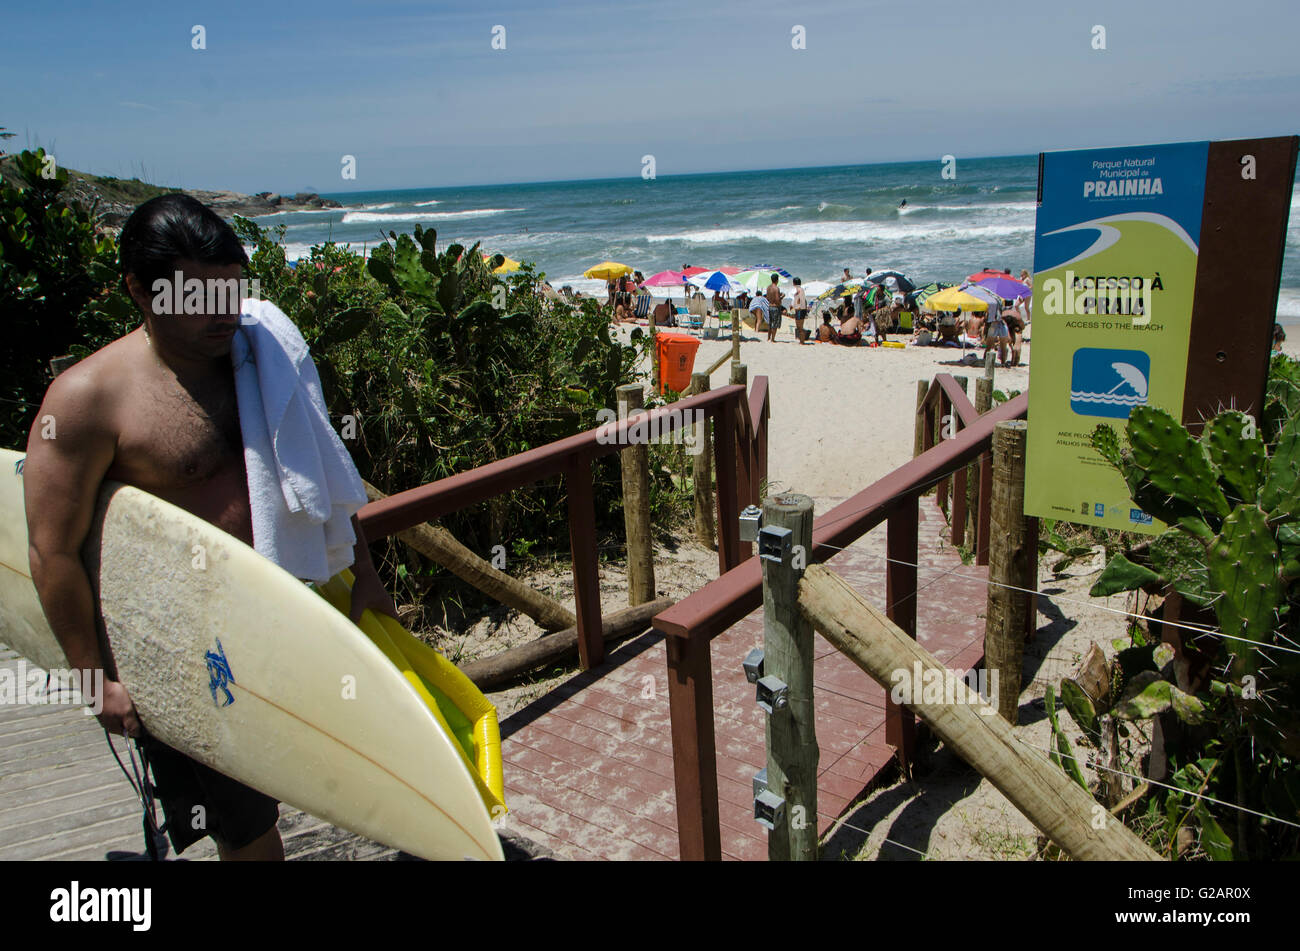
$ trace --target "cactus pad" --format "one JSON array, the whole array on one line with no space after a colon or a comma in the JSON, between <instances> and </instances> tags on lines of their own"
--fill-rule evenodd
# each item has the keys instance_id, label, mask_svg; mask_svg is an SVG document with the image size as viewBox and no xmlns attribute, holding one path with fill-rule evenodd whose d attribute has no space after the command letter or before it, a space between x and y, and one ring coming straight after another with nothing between
<instances>
[{"instance_id":1,"label":"cactus pad","mask_svg":"<svg viewBox=\"0 0 1300 951\"><path fill-rule=\"evenodd\" d=\"M1205 446L1191 437L1187 430L1164 410L1138 405L1128 419L1127 433L1131 449L1132 464L1142 471L1145 480L1152 488L1217 520L1227 516L1229 511L1228 503L1218 485L1218 479Z\"/></svg>"},{"instance_id":2,"label":"cactus pad","mask_svg":"<svg viewBox=\"0 0 1300 951\"><path fill-rule=\"evenodd\" d=\"M1263 441L1256 432L1253 420L1240 411L1227 411L1219 414L1205 426L1201 439L1207 450L1212 463L1218 470L1221 484L1226 486L1235 501L1255 502L1266 463L1266 453Z\"/></svg>"},{"instance_id":3,"label":"cactus pad","mask_svg":"<svg viewBox=\"0 0 1300 951\"><path fill-rule=\"evenodd\" d=\"M1214 606L1228 651L1237 657L1241 673L1255 673L1259 666L1259 656L1254 644L1266 641L1273 629L1282 592L1280 580L1280 559L1277 544L1268 527L1264 512L1259 506L1240 506L1224 521L1222 529L1209 549L1207 563L1210 586L1218 596Z\"/></svg>"}]
</instances>

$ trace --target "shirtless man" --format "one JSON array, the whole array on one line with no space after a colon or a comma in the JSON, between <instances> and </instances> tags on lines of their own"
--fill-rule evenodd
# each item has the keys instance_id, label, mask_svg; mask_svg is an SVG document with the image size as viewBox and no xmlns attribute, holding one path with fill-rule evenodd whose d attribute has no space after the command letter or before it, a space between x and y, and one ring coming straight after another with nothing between
<instances>
[{"instance_id":1,"label":"shirtless man","mask_svg":"<svg viewBox=\"0 0 1300 951\"><path fill-rule=\"evenodd\" d=\"M169 195L146 202L125 222L120 241L124 285L143 314L142 325L59 375L48 389L29 437L24 473L32 577L49 622L72 668L88 673L105 669L100 723L107 731L136 739L154 771L172 840L177 852L210 833L223 860L283 859L275 801L159 743L144 731L125 686L109 677L114 665L100 648L95 626L96 604L80 554L104 479L131 484L197 515L251 546L253 542L250 506L230 352L240 315L216 300L211 313L176 315L154 313L154 281L160 278L238 280L247 258L233 230L214 213L189 196ZM354 517L356 585L351 615L354 622L366 607L395 616L394 606L376 573L363 536ZM206 829L193 829L192 808L205 807ZM43 419L54 418L56 438L42 439Z\"/></svg>"}]
</instances>

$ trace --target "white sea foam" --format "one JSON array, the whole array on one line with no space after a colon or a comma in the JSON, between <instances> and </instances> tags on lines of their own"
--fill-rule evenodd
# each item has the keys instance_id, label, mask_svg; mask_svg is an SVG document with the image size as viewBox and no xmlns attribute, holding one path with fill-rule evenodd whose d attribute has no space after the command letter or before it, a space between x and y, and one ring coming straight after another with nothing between
<instances>
[{"instance_id":1,"label":"white sea foam","mask_svg":"<svg viewBox=\"0 0 1300 951\"><path fill-rule=\"evenodd\" d=\"M426 212L380 213L360 211L349 211L343 218L343 223L400 222L404 221L415 222L450 220L490 216L525 210L520 208L510 208L502 209L493 208L489 209L474 209L451 212Z\"/></svg>"},{"instance_id":2,"label":"white sea foam","mask_svg":"<svg viewBox=\"0 0 1300 951\"><path fill-rule=\"evenodd\" d=\"M774 224L764 228L736 227L706 229L670 234L648 235L647 240L653 243L676 242L705 245L749 241L768 243L810 243L821 241L865 243L923 238L956 238L967 239L1015 236L1033 233L1033 222L965 225L939 222L920 224L895 224L867 221L825 221L817 222Z\"/></svg>"},{"instance_id":3,"label":"white sea foam","mask_svg":"<svg viewBox=\"0 0 1300 951\"><path fill-rule=\"evenodd\" d=\"M442 203L438 200L426 200L428 201L419 202L415 203L415 207L422 207L435 205Z\"/></svg>"}]
</instances>

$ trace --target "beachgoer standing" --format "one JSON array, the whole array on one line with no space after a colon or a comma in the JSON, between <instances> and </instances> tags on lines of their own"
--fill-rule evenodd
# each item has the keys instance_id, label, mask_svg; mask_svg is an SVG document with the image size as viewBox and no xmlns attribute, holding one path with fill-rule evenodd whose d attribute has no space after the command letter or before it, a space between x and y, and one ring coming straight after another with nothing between
<instances>
[{"instance_id":1,"label":"beachgoer standing","mask_svg":"<svg viewBox=\"0 0 1300 951\"><path fill-rule=\"evenodd\" d=\"M768 341L773 342L781 323L782 308L782 294L778 284L780 275L773 273L765 294L768 304Z\"/></svg>"},{"instance_id":2,"label":"beachgoer standing","mask_svg":"<svg viewBox=\"0 0 1300 951\"><path fill-rule=\"evenodd\" d=\"M793 307L796 326L796 343L803 343L805 334L804 323L808 313L808 305L804 289L801 282L801 278L797 277L793 279L794 286Z\"/></svg>"}]
</instances>

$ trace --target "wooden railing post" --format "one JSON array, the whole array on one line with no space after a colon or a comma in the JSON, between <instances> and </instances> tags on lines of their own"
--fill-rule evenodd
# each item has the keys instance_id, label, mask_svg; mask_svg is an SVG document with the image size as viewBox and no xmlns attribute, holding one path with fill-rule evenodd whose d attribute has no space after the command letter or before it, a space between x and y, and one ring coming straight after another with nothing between
<instances>
[{"instance_id":1,"label":"wooden railing post","mask_svg":"<svg viewBox=\"0 0 1300 951\"><path fill-rule=\"evenodd\" d=\"M819 758L815 727L812 626L798 607L798 584L812 546L813 502L807 495L789 494L765 499L763 506L763 527L789 530L791 547L780 562L764 558L762 565L764 604L764 676L784 681L788 694L784 704L776 702L766 718L767 788L785 801L784 812L768 835L769 861L816 861L818 850L817 770Z\"/></svg>"},{"instance_id":2,"label":"wooden railing post","mask_svg":"<svg viewBox=\"0 0 1300 951\"><path fill-rule=\"evenodd\" d=\"M951 541L954 546L964 545L968 506L968 467L964 466L953 474L953 493L951 507ZM968 392L968 377L958 376L956 380L962 388L964 392ZM954 413L953 436L957 431L958 414Z\"/></svg>"},{"instance_id":3,"label":"wooden railing post","mask_svg":"<svg viewBox=\"0 0 1300 951\"><path fill-rule=\"evenodd\" d=\"M686 638L666 636L669 700L680 857L682 861L720 861L721 854L717 774L709 640L703 636Z\"/></svg>"},{"instance_id":4,"label":"wooden railing post","mask_svg":"<svg viewBox=\"0 0 1300 951\"><path fill-rule=\"evenodd\" d=\"M901 500L889 514L887 525L886 616L911 638L916 638L917 594L918 587L917 576L919 517L918 497L913 495ZM894 747L903 775L910 777L915 755L915 718L909 710L893 702L887 693L886 700L886 743Z\"/></svg>"},{"instance_id":5,"label":"wooden railing post","mask_svg":"<svg viewBox=\"0 0 1300 951\"><path fill-rule=\"evenodd\" d=\"M736 512L751 504L755 504L758 499L758 488L756 481L754 447L740 431L740 402L733 405L733 412L730 418L738 434L735 457L738 462L738 474L736 487L738 507ZM747 386L747 365L733 362L731 369L730 384L735 385ZM748 560L752 555L752 544L748 542L738 542L740 561ZM738 398L739 402L747 399L743 393Z\"/></svg>"},{"instance_id":6,"label":"wooden railing post","mask_svg":"<svg viewBox=\"0 0 1300 951\"><path fill-rule=\"evenodd\" d=\"M739 503L737 443L735 421L735 403L729 401L717 409L713 427L714 451L716 463L719 575L724 574L741 563L741 544L739 538L739 515L741 508Z\"/></svg>"},{"instance_id":7,"label":"wooden railing post","mask_svg":"<svg viewBox=\"0 0 1300 951\"><path fill-rule=\"evenodd\" d=\"M950 437L952 410L951 401L946 392L940 389L937 409L938 421L938 433L936 442ZM945 475L937 484L937 502L940 509L947 515L949 511L948 501L950 477Z\"/></svg>"},{"instance_id":8,"label":"wooden railing post","mask_svg":"<svg viewBox=\"0 0 1300 951\"><path fill-rule=\"evenodd\" d=\"M997 424L993 438L993 468L991 532L985 644L985 662L990 678L997 676L997 703L999 714L1013 725L1017 725L1026 627L1026 613L1031 602L1029 592L1037 587L1037 543L1023 510L1027 423L1021 419Z\"/></svg>"},{"instance_id":9,"label":"wooden railing post","mask_svg":"<svg viewBox=\"0 0 1300 951\"><path fill-rule=\"evenodd\" d=\"M633 606L653 600L656 593L649 502L648 448L645 443L631 444L620 451L624 516L627 548L628 594L629 604ZM622 420L642 409L644 397L641 384L630 384L617 387L618 415Z\"/></svg>"},{"instance_id":10,"label":"wooden railing post","mask_svg":"<svg viewBox=\"0 0 1300 951\"><path fill-rule=\"evenodd\" d=\"M571 551L580 657L583 669L588 669L603 662L605 653L601 612L591 456L577 455L568 462L567 487Z\"/></svg>"},{"instance_id":11,"label":"wooden railing post","mask_svg":"<svg viewBox=\"0 0 1300 951\"><path fill-rule=\"evenodd\" d=\"M976 546L975 544L976 565L987 565L989 556L990 511L992 474L992 455L991 451L981 456L979 462L978 497L978 509L975 528ZM992 377L987 375L976 379L975 408L981 415L990 411L992 407Z\"/></svg>"},{"instance_id":12,"label":"wooden railing post","mask_svg":"<svg viewBox=\"0 0 1300 951\"><path fill-rule=\"evenodd\" d=\"M914 445L913 458L919 455L926 449L924 435L924 422L925 416L922 411L924 406L929 384L927 380L917 380L916 415L914 421Z\"/></svg>"},{"instance_id":13,"label":"wooden railing post","mask_svg":"<svg viewBox=\"0 0 1300 951\"><path fill-rule=\"evenodd\" d=\"M715 543L714 524L711 445L708 432L709 424L707 418L703 422L693 425L694 445L689 448L694 453L692 465L695 533L698 541L707 547L713 547ZM694 396L709 391L710 387L708 375L704 373L693 373L691 391Z\"/></svg>"},{"instance_id":14,"label":"wooden railing post","mask_svg":"<svg viewBox=\"0 0 1300 951\"><path fill-rule=\"evenodd\" d=\"M738 364L740 360L740 349L742 326L740 312L739 308L734 308L732 312L732 362Z\"/></svg>"}]
</instances>

